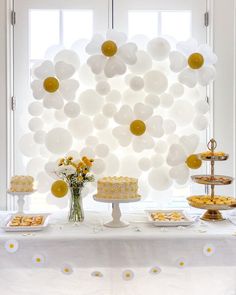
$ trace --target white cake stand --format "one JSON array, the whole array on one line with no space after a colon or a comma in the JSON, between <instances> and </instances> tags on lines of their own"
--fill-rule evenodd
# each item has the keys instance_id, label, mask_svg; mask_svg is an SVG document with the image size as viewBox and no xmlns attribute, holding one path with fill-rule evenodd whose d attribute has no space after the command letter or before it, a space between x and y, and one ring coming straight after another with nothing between
<instances>
[{"instance_id":1,"label":"white cake stand","mask_svg":"<svg viewBox=\"0 0 236 295\"><path fill-rule=\"evenodd\" d=\"M37 191L35 190L34 190L30 192L13 192L9 190L6 192L11 195L19 197L18 198L17 202L18 208L17 213L21 214L24 213L25 196L29 196L35 192Z\"/></svg>"},{"instance_id":2,"label":"white cake stand","mask_svg":"<svg viewBox=\"0 0 236 295\"><path fill-rule=\"evenodd\" d=\"M107 203L112 203L112 216L113 220L109 222L104 224L104 226L114 228L119 228L128 226L130 224L127 222L119 220L121 219L121 212L119 204L122 203L128 203L140 201L141 197L140 195L138 198L130 199L116 199L118 200L96 198L96 195L93 196L93 197L95 201Z\"/></svg>"}]
</instances>

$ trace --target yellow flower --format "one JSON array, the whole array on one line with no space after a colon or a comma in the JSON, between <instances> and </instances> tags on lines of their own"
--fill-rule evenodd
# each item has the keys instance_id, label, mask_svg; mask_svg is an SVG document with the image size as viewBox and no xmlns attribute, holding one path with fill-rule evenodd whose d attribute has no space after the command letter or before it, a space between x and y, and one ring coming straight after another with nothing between
<instances>
[{"instance_id":1,"label":"yellow flower","mask_svg":"<svg viewBox=\"0 0 236 295\"><path fill-rule=\"evenodd\" d=\"M69 161L72 161L73 159L72 155L71 157L70 155L68 158Z\"/></svg>"}]
</instances>

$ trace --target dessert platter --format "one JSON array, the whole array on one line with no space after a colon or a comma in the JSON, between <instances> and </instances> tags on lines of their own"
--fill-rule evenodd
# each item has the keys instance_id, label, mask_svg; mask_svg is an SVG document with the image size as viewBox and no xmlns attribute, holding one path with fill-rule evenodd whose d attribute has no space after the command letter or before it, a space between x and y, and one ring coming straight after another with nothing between
<instances>
[{"instance_id":1,"label":"dessert platter","mask_svg":"<svg viewBox=\"0 0 236 295\"><path fill-rule=\"evenodd\" d=\"M104 226L117 228L121 227L125 227L129 225L129 223L121 220L121 212L119 204L122 203L127 203L140 201L141 197L138 193L138 180L135 178L118 176L113 176L111 177L104 177L98 180L97 187L97 193L94 197L94 200L99 202L112 203L112 214L113 220L109 222L104 224Z\"/></svg>"},{"instance_id":2,"label":"dessert platter","mask_svg":"<svg viewBox=\"0 0 236 295\"><path fill-rule=\"evenodd\" d=\"M232 183L233 179L232 177L221 175L215 175L214 171L215 161L224 161L228 159L228 154L221 152L217 152L215 151L217 144L215 140L211 139L207 146L209 150L198 155L199 159L206 161L210 161L210 167L211 171L210 175L196 175L192 176L192 180L196 183L200 184L209 185L211 189L211 193L208 195L203 195L191 196L187 198L189 205L193 207L207 210L201 218L202 220L209 221L218 221L225 220L219 210L231 210L236 207L236 199L229 196L225 196L215 195L215 186L222 185L228 185Z\"/></svg>"}]
</instances>

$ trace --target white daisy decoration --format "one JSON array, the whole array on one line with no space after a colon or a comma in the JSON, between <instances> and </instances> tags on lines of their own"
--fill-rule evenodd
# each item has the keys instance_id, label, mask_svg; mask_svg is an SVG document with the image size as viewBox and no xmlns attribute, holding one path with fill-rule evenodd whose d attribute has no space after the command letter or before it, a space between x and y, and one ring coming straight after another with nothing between
<instances>
[{"instance_id":1,"label":"white daisy decoration","mask_svg":"<svg viewBox=\"0 0 236 295\"><path fill-rule=\"evenodd\" d=\"M179 268L185 268L187 265L187 260L184 258L180 258L176 260L176 266Z\"/></svg>"},{"instance_id":2,"label":"white daisy decoration","mask_svg":"<svg viewBox=\"0 0 236 295\"><path fill-rule=\"evenodd\" d=\"M66 275L69 275L73 273L73 269L71 265L69 264L64 264L61 269L61 272Z\"/></svg>"},{"instance_id":3,"label":"white daisy decoration","mask_svg":"<svg viewBox=\"0 0 236 295\"><path fill-rule=\"evenodd\" d=\"M161 116L159 115L152 116L153 112L153 108L151 106L141 103L136 103L133 109L128 105L123 105L118 112L114 115L114 119L120 126L115 127L112 132L113 136L118 140L121 146L126 147L132 143L133 148L135 152L141 152L146 149L150 149L153 148L155 143L153 137L159 138L164 135L163 120Z\"/></svg>"},{"instance_id":4,"label":"white daisy decoration","mask_svg":"<svg viewBox=\"0 0 236 295\"><path fill-rule=\"evenodd\" d=\"M103 275L100 271L93 271L91 274L91 276L100 278L104 276Z\"/></svg>"},{"instance_id":5,"label":"white daisy decoration","mask_svg":"<svg viewBox=\"0 0 236 295\"><path fill-rule=\"evenodd\" d=\"M127 38L125 34L114 30L108 30L106 34L106 38L96 33L90 42L86 47L86 51L90 56L87 62L91 69L94 74L98 75L104 72L104 73L107 78L111 78L117 75L123 75L126 71L127 65L132 65L136 63L137 59L136 54L137 50L137 46L135 43L127 42Z\"/></svg>"},{"instance_id":6,"label":"white daisy decoration","mask_svg":"<svg viewBox=\"0 0 236 295\"><path fill-rule=\"evenodd\" d=\"M212 256L215 252L215 246L212 244L206 244L203 248L203 254L206 256Z\"/></svg>"},{"instance_id":7,"label":"white daisy decoration","mask_svg":"<svg viewBox=\"0 0 236 295\"><path fill-rule=\"evenodd\" d=\"M17 240L11 239L5 242L5 248L7 252L12 253L16 252L18 250L19 246L19 244Z\"/></svg>"},{"instance_id":8,"label":"white daisy decoration","mask_svg":"<svg viewBox=\"0 0 236 295\"><path fill-rule=\"evenodd\" d=\"M132 270L126 269L128 270L124 270L122 274L122 276L123 280L124 280L128 281L133 279L134 277L134 272Z\"/></svg>"},{"instance_id":9,"label":"white daisy decoration","mask_svg":"<svg viewBox=\"0 0 236 295\"><path fill-rule=\"evenodd\" d=\"M161 272L161 268L159 266L155 266L153 267L149 270L150 274L155 275L159 274Z\"/></svg>"},{"instance_id":10,"label":"white daisy decoration","mask_svg":"<svg viewBox=\"0 0 236 295\"><path fill-rule=\"evenodd\" d=\"M179 82L191 88L195 87L198 82L201 86L205 86L215 79L216 72L214 65L217 61L217 57L210 47L206 44L198 45L197 40L191 39L184 42L180 42L176 45L177 49L178 50L170 52L169 59L170 57L170 67L173 72L179 73L178 80L179 78Z\"/></svg>"},{"instance_id":11,"label":"white daisy decoration","mask_svg":"<svg viewBox=\"0 0 236 295\"><path fill-rule=\"evenodd\" d=\"M38 100L43 100L43 107L50 109L62 109L64 105L64 100L74 100L76 92L79 86L79 82L72 78L76 70L75 66L62 61L57 61L56 55L54 61L47 60L43 61L39 66L35 68L33 74L35 78L31 84L31 90L32 88L34 98ZM76 58L76 52L75 54L74 58Z\"/></svg>"},{"instance_id":12,"label":"white daisy decoration","mask_svg":"<svg viewBox=\"0 0 236 295\"><path fill-rule=\"evenodd\" d=\"M42 254L35 254L32 258L32 263L37 266L41 266L45 264L46 259L45 258Z\"/></svg>"}]
</instances>

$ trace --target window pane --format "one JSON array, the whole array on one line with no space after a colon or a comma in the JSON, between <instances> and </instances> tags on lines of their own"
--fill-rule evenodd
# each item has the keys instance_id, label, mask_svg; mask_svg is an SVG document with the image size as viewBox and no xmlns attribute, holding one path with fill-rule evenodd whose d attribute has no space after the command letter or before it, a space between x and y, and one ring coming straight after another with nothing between
<instances>
[{"instance_id":1,"label":"window pane","mask_svg":"<svg viewBox=\"0 0 236 295\"><path fill-rule=\"evenodd\" d=\"M191 25L192 21L191 11L170 11L166 12L161 12L161 33L162 35L166 35L174 37L175 39L179 41L181 40L185 40L191 37L191 33L192 27Z\"/></svg>"},{"instance_id":2,"label":"window pane","mask_svg":"<svg viewBox=\"0 0 236 295\"><path fill-rule=\"evenodd\" d=\"M128 14L128 31L129 37L132 37L136 35L144 35L150 38L155 37L158 33L158 13L154 11L129 11Z\"/></svg>"},{"instance_id":3,"label":"window pane","mask_svg":"<svg viewBox=\"0 0 236 295\"><path fill-rule=\"evenodd\" d=\"M30 59L40 59L44 58L44 55L47 49L51 46L59 43L59 10L29 10L29 41L30 55Z\"/></svg>"}]
</instances>

